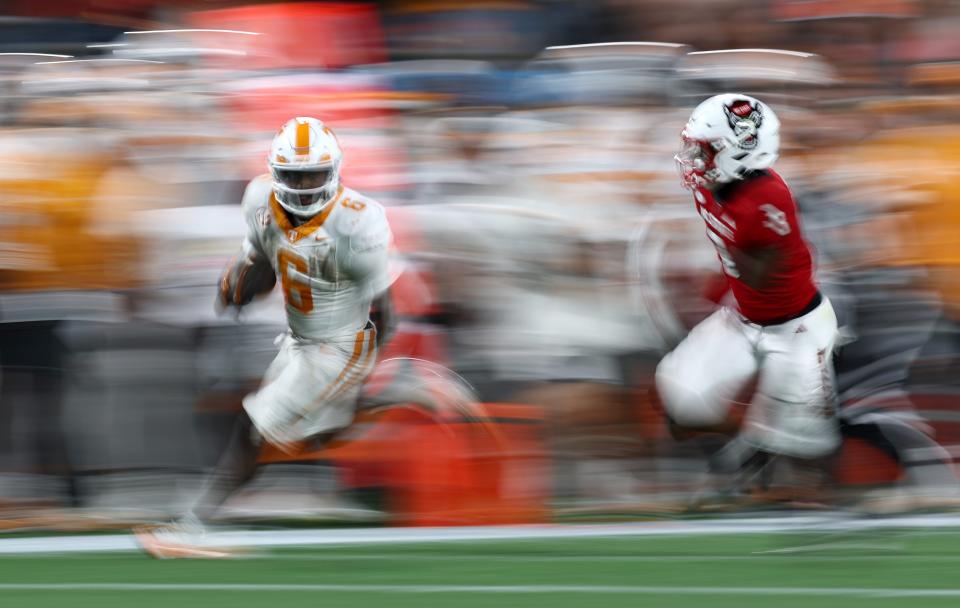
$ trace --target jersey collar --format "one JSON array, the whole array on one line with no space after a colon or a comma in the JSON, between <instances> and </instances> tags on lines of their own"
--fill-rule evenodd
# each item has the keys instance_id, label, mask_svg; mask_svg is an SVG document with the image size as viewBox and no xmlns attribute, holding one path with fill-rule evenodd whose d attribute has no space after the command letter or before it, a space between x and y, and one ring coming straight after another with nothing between
<instances>
[{"instance_id":1,"label":"jersey collar","mask_svg":"<svg viewBox=\"0 0 960 608\"><path fill-rule=\"evenodd\" d=\"M290 242L295 243L305 237L310 235L323 225L323 224L341 198L344 188L342 184L333 198L321 211L321 212L303 224L295 226L291 223L286 213L277 200L276 201L275 193L271 193L270 202L270 206L275 220L284 233L286 237Z\"/></svg>"}]
</instances>

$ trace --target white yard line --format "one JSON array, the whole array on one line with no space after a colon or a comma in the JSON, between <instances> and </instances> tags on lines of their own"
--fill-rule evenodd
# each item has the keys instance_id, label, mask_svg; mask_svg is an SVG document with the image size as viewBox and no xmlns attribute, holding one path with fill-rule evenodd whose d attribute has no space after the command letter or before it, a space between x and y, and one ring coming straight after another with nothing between
<instances>
[{"instance_id":1,"label":"white yard line","mask_svg":"<svg viewBox=\"0 0 960 608\"><path fill-rule=\"evenodd\" d=\"M339 546L514 540L575 539L773 533L848 532L908 529L913 530L960 530L960 516L920 516L874 519L852 519L848 517L803 515L791 517L686 521L666 521L597 525L542 525L423 528L385 528L235 531L220 531L209 534L203 544L210 547L250 547ZM0 554L117 552L138 550L131 535L77 535L73 536L56 536L0 538Z\"/></svg>"},{"instance_id":2,"label":"white yard line","mask_svg":"<svg viewBox=\"0 0 960 608\"><path fill-rule=\"evenodd\" d=\"M567 562L655 563L659 562L678 563L747 562L776 563L777 556L768 554L738 555L545 555L538 556L525 555L441 553L434 555L385 553L379 554L364 554L335 552L317 553L266 553L249 552L231 556L230 560L301 561L346 562L351 561L386 561L395 560L427 562L540 563ZM960 563L960 555L937 554L933 555L913 554L892 551L884 554L860 555L827 555L793 554L779 558L783 564L808 561L837 563L900 561L907 559L913 562ZM89 558L98 560L111 559L124 560L130 558L128 551L93 553ZM16 555L0 556L0 559L44 559L50 557L51 553L25 553Z\"/></svg>"},{"instance_id":3,"label":"white yard line","mask_svg":"<svg viewBox=\"0 0 960 608\"><path fill-rule=\"evenodd\" d=\"M161 591L184 592L210 591L223 592L309 592L388 593L423 594L451 593L530 594L558 594L567 593L590 594L683 595L783 596L788 595L874 597L878 598L899 597L960 597L960 589L862 588L800 587L726 587L648 586L572 585L418 585L310 584L182 584L176 583L158 584L136 583L84 583L16 584L0 584L0 590L63 591Z\"/></svg>"},{"instance_id":4,"label":"white yard line","mask_svg":"<svg viewBox=\"0 0 960 608\"><path fill-rule=\"evenodd\" d=\"M384 561L400 559L404 561L469 561L520 563L583 562L644 562L701 563L722 561L775 563L776 557L767 554L747 555L674 555L670 556L644 555L548 555L540 556L484 554L439 554L435 555L387 554L350 554L334 553L320 554L310 553L306 554L251 554L238 556L234 559L295 560L312 561ZM960 562L960 555L920 555L893 552L881 555L791 555L781 559L781 563L795 563L799 561L834 562L848 563L852 562L902 560L921 562L938 562L955 563Z\"/></svg>"}]
</instances>

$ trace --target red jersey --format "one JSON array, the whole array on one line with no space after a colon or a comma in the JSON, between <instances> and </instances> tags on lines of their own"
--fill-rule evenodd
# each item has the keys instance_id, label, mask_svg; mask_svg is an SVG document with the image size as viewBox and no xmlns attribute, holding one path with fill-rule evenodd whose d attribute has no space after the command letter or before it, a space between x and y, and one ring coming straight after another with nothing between
<instances>
[{"instance_id":1,"label":"red jersey","mask_svg":"<svg viewBox=\"0 0 960 608\"><path fill-rule=\"evenodd\" d=\"M788 187L781 177L770 169L743 180L729 184L714 192L700 188L694 194L697 210L706 223L707 235L714 244L741 314L750 321L762 324L781 319L785 320L798 316L815 298L817 290L813 277L812 255L801 231L795 202ZM730 252L731 247L748 254L772 248L778 248L781 260L771 271L762 287L752 287L740 280L740 273Z\"/></svg>"}]
</instances>

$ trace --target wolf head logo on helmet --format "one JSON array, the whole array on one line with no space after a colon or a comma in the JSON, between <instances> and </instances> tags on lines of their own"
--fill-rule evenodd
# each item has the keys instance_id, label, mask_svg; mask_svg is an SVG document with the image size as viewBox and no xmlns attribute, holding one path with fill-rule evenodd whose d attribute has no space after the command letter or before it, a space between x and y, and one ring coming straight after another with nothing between
<instances>
[{"instance_id":1,"label":"wolf head logo on helmet","mask_svg":"<svg viewBox=\"0 0 960 608\"><path fill-rule=\"evenodd\" d=\"M779 155L779 121L773 111L761 101L747 95L730 93L713 96L699 104L691 114L681 134L682 146L675 158L684 186L694 190L698 188L716 189L723 184L742 179L751 173L771 167Z\"/></svg>"},{"instance_id":2,"label":"wolf head logo on helmet","mask_svg":"<svg viewBox=\"0 0 960 608\"><path fill-rule=\"evenodd\" d=\"M751 150L757 147L757 136L759 129L763 122L763 114L758 104L754 104L746 99L738 99L723 106L728 123L733 131L741 147L745 149Z\"/></svg>"}]
</instances>

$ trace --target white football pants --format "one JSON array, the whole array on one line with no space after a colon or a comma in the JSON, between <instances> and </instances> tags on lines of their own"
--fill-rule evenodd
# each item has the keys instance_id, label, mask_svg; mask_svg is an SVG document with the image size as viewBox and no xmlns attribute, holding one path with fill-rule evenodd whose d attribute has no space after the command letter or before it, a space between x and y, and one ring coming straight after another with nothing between
<instances>
[{"instance_id":1,"label":"white football pants","mask_svg":"<svg viewBox=\"0 0 960 608\"><path fill-rule=\"evenodd\" d=\"M840 436L835 414L834 381L831 356L837 332L837 321L831 305L825 297L821 304L808 314L780 325L762 326L748 322L730 308L721 308L694 328L678 346L660 362L656 374L656 383L663 403L673 420L682 425L695 427L717 424L725 420L732 402L753 378L759 374L756 392L747 412L740 437L754 447L774 453L808 459L827 455L839 446Z\"/></svg>"},{"instance_id":2,"label":"white football pants","mask_svg":"<svg viewBox=\"0 0 960 608\"><path fill-rule=\"evenodd\" d=\"M281 448L322 433L343 429L351 424L355 415L357 399L363 382L372 371L377 356L376 331L372 325L354 335L322 343L302 341L289 334L282 336L280 351L269 367L258 391L245 397L243 406L257 430L265 439Z\"/></svg>"}]
</instances>

